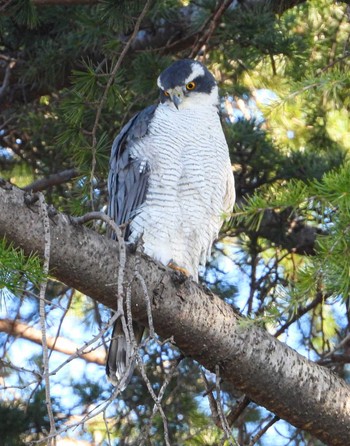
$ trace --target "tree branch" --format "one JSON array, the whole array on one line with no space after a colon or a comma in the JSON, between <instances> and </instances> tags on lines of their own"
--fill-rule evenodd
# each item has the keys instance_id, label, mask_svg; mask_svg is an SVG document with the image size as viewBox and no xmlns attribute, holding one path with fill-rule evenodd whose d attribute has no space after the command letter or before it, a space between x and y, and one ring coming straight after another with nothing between
<instances>
[{"instance_id":1,"label":"tree branch","mask_svg":"<svg viewBox=\"0 0 350 446\"><path fill-rule=\"evenodd\" d=\"M70 180L74 177L78 175L78 171L73 168L69 169L53 174L52 174L47 177L36 180L23 188L23 190L28 191L36 192L40 191L45 190L50 187L64 183Z\"/></svg>"},{"instance_id":2,"label":"tree branch","mask_svg":"<svg viewBox=\"0 0 350 446\"><path fill-rule=\"evenodd\" d=\"M42 334L41 330L29 326L25 323L8 319L0 319L0 331L7 333L12 336L19 337L23 339L28 340L39 345L42 345ZM47 345L49 349L71 356L71 355L75 355L80 347L68 339L61 337L55 337L47 336ZM88 362L95 363L99 365L105 365L105 354L98 351L93 351L91 352L84 353L78 357Z\"/></svg>"},{"instance_id":3,"label":"tree branch","mask_svg":"<svg viewBox=\"0 0 350 446\"><path fill-rule=\"evenodd\" d=\"M350 388L343 380L325 368L308 360L255 325L244 322L229 305L207 290L190 280L156 263L145 255L128 252L124 280L131 286L133 318L147 326L147 304L143 298L144 294L140 281L134 280L135 262L137 262L149 292L155 331L163 338L173 338L176 345L188 356L196 360L209 370L215 371L218 364L221 377L232 384L249 398L299 428L306 430L324 442L333 446L344 446L350 437ZM56 278L112 308L116 306L118 267L118 243L106 238L87 228L72 224L69 217L63 214L56 214L50 221L51 247L50 270ZM5 237L17 247L21 247L27 253L36 252L43 258L44 239L38 204L33 202L24 192L2 181L0 185L0 237Z\"/></svg>"},{"instance_id":4,"label":"tree branch","mask_svg":"<svg viewBox=\"0 0 350 446\"><path fill-rule=\"evenodd\" d=\"M303 255L315 255L315 244L317 235L324 234L324 231L309 225L304 221L299 219L296 215L292 216L290 210L282 211L278 211L267 209L264 213L258 228L253 230L249 229L244 225L240 226L240 222L233 221L233 226L232 235L236 235L240 233L247 233L255 237L262 237L290 252Z\"/></svg>"},{"instance_id":5,"label":"tree branch","mask_svg":"<svg viewBox=\"0 0 350 446\"><path fill-rule=\"evenodd\" d=\"M10 81L11 71L15 66L16 65L16 61L15 60L5 56L1 55L0 59L1 59L5 60L6 65L4 77L2 81L2 84L0 88L0 98L5 95L6 92L9 86Z\"/></svg>"}]
</instances>

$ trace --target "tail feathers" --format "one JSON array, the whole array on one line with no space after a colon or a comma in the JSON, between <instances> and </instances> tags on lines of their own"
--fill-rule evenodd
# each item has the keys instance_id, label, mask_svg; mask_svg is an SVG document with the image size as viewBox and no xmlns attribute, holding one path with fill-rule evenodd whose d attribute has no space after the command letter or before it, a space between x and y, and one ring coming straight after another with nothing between
<instances>
[{"instance_id":1,"label":"tail feathers","mask_svg":"<svg viewBox=\"0 0 350 446\"><path fill-rule=\"evenodd\" d=\"M130 342L128 342L121 323L119 319L114 325L111 342L109 348L106 366L106 373L109 381L115 386L122 383L122 389L124 389L128 384L133 374L135 366L135 358L133 354L133 348ZM134 336L137 343L140 343L144 331L144 327L136 323L133 323Z\"/></svg>"}]
</instances>

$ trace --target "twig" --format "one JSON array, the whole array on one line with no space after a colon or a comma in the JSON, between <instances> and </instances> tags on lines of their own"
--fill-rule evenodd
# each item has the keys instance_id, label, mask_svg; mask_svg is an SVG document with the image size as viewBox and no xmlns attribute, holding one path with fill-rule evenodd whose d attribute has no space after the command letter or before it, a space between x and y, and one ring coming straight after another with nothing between
<instances>
[{"instance_id":1,"label":"twig","mask_svg":"<svg viewBox=\"0 0 350 446\"><path fill-rule=\"evenodd\" d=\"M149 393L154 401L161 416L163 422L164 436L165 446L171 446L169 438L168 422L161 403L161 398L155 394L150 381L148 379L142 359L138 351L136 355L136 360L142 376L147 387Z\"/></svg>"},{"instance_id":2,"label":"twig","mask_svg":"<svg viewBox=\"0 0 350 446\"><path fill-rule=\"evenodd\" d=\"M343 56L339 57L331 62L320 70L323 72L324 72L331 68L338 63L339 63L349 58L350 58L350 53L348 52Z\"/></svg>"},{"instance_id":3,"label":"twig","mask_svg":"<svg viewBox=\"0 0 350 446\"><path fill-rule=\"evenodd\" d=\"M0 12L6 10L6 8L14 1L12 0L6 0L8 1L4 1L4 3L0 5Z\"/></svg>"},{"instance_id":4,"label":"twig","mask_svg":"<svg viewBox=\"0 0 350 446\"><path fill-rule=\"evenodd\" d=\"M84 224L90 222L88 221L97 220L101 220L105 222L111 229L115 234L116 236L117 241L121 244L120 242L123 241L123 237L121 231L121 226L118 226L114 220L106 214L103 212L96 211L92 211L87 213L82 216L78 217L70 217L71 222L75 224Z\"/></svg>"},{"instance_id":5,"label":"twig","mask_svg":"<svg viewBox=\"0 0 350 446\"><path fill-rule=\"evenodd\" d=\"M63 311L64 311L67 309L64 307L59 303L54 302L48 299L44 299L45 304L55 309L59 309ZM40 299L38 295L34 292L30 290L28 290L24 288L19 287L16 289L25 295L30 296L38 300Z\"/></svg>"},{"instance_id":6,"label":"twig","mask_svg":"<svg viewBox=\"0 0 350 446\"><path fill-rule=\"evenodd\" d=\"M120 315L117 311L111 318L104 328L100 330L98 334L91 339L90 341L86 342L83 346L76 350L76 352L70 356L62 363L55 369L50 373L52 375L57 374L59 370L60 370L67 364L76 358L79 358L86 353L86 348L96 343L104 334L110 327L120 316Z\"/></svg>"},{"instance_id":7,"label":"twig","mask_svg":"<svg viewBox=\"0 0 350 446\"><path fill-rule=\"evenodd\" d=\"M15 365L10 361L8 360L0 359L0 367L6 367L10 368L19 372L23 372L33 374L38 379L34 381L36 383L41 379L41 375L36 371L34 370L30 370L24 367L20 367ZM13 388L14 387L22 389L26 387L31 384L26 384L28 385L20 386L11 386L1 387L1 389Z\"/></svg>"},{"instance_id":8,"label":"twig","mask_svg":"<svg viewBox=\"0 0 350 446\"><path fill-rule=\"evenodd\" d=\"M99 212L91 212L81 217L76 218L72 218L72 222L78 224L87 222L96 219L100 219L106 222L114 232L119 243L119 257L118 280L118 309L103 330L82 347L79 349L65 361L53 371L49 374L51 375L55 374L68 363L73 359L78 356L90 345L94 343L101 338L108 328L116 322L118 318L121 318L123 329L127 339L129 334L123 309L124 272L126 260L126 249L124 240L122 236L120 228L116 224L110 217L103 213ZM124 378L118 384L109 398L89 412L78 422L65 427L53 432L51 431L45 440L47 440L49 445L58 435L83 424L90 419L101 413L104 413L108 407L121 392L125 386L125 382L128 376L128 369ZM41 440L33 443L40 443L43 441ZM170 446L170 443L165 443L169 446ZM131 368L131 364L129 364L129 368Z\"/></svg>"},{"instance_id":9,"label":"twig","mask_svg":"<svg viewBox=\"0 0 350 446\"><path fill-rule=\"evenodd\" d=\"M58 429L54 435L57 436L68 431L77 427L81 426L88 421L106 410L113 401L114 400L116 391L119 389L119 394L121 390L118 386L113 394L108 399L94 407L84 416L78 421ZM43 441L49 441L54 437L51 433L45 437L35 441L32 441L31 444L43 444Z\"/></svg>"},{"instance_id":10,"label":"twig","mask_svg":"<svg viewBox=\"0 0 350 446\"><path fill-rule=\"evenodd\" d=\"M132 348L135 344L132 320L130 321L129 326L125 317L124 308L124 297L126 296L130 298L130 309L131 307L131 298L130 287L127 287L125 295L124 294L124 274L126 263L126 250L125 241L121 234L120 228L114 223L119 232L115 232L118 241L119 251L119 261L117 277L117 310L120 315L120 319L123 331L126 341L127 357L130 357L132 353ZM118 386L123 390L128 383L128 381L133 370L134 361L130 359L127 369Z\"/></svg>"},{"instance_id":11,"label":"twig","mask_svg":"<svg viewBox=\"0 0 350 446\"><path fill-rule=\"evenodd\" d=\"M126 264L126 245L120 228L112 218L102 212L92 211L80 217L71 218L71 221L76 224L82 224L92 220L103 220L112 230L115 234L118 242L119 252L119 263L117 277L117 311L112 319L114 324L119 317L121 323L126 342L127 357L130 359L127 369L125 373L114 392L113 395L117 395L128 383L129 374L131 373L134 361L133 361L132 357L134 349L133 348L136 344L133 331L131 315L130 318L130 323L127 323L124 313L124 299L125 295L124 288L124 272ZM109 326L113 323L110 321Z\"/></svg>"},{"instance_id":12,"label":"twig","mask_svg":"<svg viewBox=\"0 0 350 446\"><path fill-rule=\"evenodd\" d=\"M70 430L82 425L91 419L95 417L101 413L105 413L106 410L114 400L118 394L120 394L123 389L123 382L121 381L114 389L114 391L111 396L86 413L86 415L76 422L65 426L59 429L53 434L50 432L46 437L46 438L31 442L34 444L41 443L44 441L42 440L50 441L52 438L62 434ZM106 326L103 330L86 344L81 350L85 348L98 340L105 332L120 316L120 315L117 311L114 316L110 320ZM71 359L69 359L63 363L56 369L51 373L51 375L56 373L73 358L77 355L72 355ZM79 350L76 352L79 353Z\"/></svg>"},{"instance_id":13,"label":"twig","mask_svg":"<svg viewBox=\"0 0 350 446\"><path fill-rule=\"evenodd\" d=\"M108 443L109 446L112 446L110 434L108 423L108 421L106 416L106 412L104 409L103 414L103 418L104 422L107 435L107 439Z\"/></svg>"},{"instance_id":14,"label":"twig","mask_svg":"<svg viewBox=\"0 0 350 446\"><path fill-rule=\"evenodd\" d=\"M145 367L138 349L134 336L132 324L131 297L130 287L128 289L126 294L127 300L126 298L127 318L129 335L131 336L131 341L133 348L133 353L132 357L129 362L129 368L133 362L133 358L135 358L139 369L148 389L148 391L154 401L161 416L163 422L164 434L164 440L166 446L171 446L169 439L169 434L167 422L167 418L161 405L161 401L163 393L159 392L158 397L155 393L145 371ZM127 376L128 372L124 374Z\"/></svg>"},{"instance_id":15,"label":"twig","mask_svg":"<svg viewBox=\"0 0 350 446\"><path fill-rule=\"evenodd\" d=\"M143 277L137 269L134 273L134 277L140 282L146 302L147 313L149 330L150 337L153 338L155 337L155 333L153 321L151 302L147 287L145 281Z\"/></svg>"},{"instance_id":16,"label":"twig","mask_svg":"<svg viewBox=\"0 0 350 446\"><path fill-rule=\"evenodd\" d=\"M274 416L266 425L266 426L257 433L250 441L248 446L253 446L267 431L270 427L278 421L281 419L277 416Z\"/></svg>"},{"instance_id":17,"label":"twig","mask_svg":"<svg viewBox=\"0 0 350 446\"><path fill-rule=\"evenodd\" d=\"M315 361L319 364L326 364L329 362L335 361L334 354L335 356L335 352L341 349L346 346L346 344L350 343L350 333L349 333L339 343L336 347L324 355L317 361ZM347 356L345 356L344 360L346 360Z\"/></svg>"},{"instance_id":18,"label":"twig","mask_svg":"<svg viewBox=\"0 0 350 446\"><path fill-rule=\"evenodd\" d=\"M194 58L198 53L203 46L208 42L216 28L221 17L229 6L230 6L233 0L226 0L222 2L220 0L216 9L212 15L202 26L201 31L205 31L204 32L201 38L200 36L197 41L194 45L189 57L190 58ZM198 33L198 37L202 34Z\"/></svg>"},{"instance_id":19,"label":"twig","mask_svg":"<svg viewBox=\"0 0 350 446\"><path fill-rule=\"evenodd\" d=\"M233 427L232 426L239 417L248 406L251 401L245 394L240 400L233 410L228 414L227 419L229 426Z\"/></svg>"},{"instance_id":20,"label":"twig","mask_svg":"<svg viewBox=\"0 0 350 446\"><path fill-rule=\"evenodd\" d=\"M56 347L57 341L59 338L63 322L66 316L67 315L72 302L72 299L74 294L74 290L71 290L70 295L68 299L68 302L66 307L63 311L63 313L60 319L60 320L56 333L55 339L53 344L51 348L50 357L51 359L51 355L54 350Z\"/></svg>"},{"instance_id":21,"label":"twig","mask_svg":"<svg viewBox=\"0 0 350 446\"><path fill-rule=\"evenodd\" d=\"M3 81L2 85L0 88L0 98L5 95L7 89L9 85L12 67L13 69L16 64L16 60L14 59L9 59L7 63L7 64Z\"/></svg>"},{"instance_id":22,"label":"twig","mask_svg":"<svg viewBox=\"0 0 350 446\"><path fill-rule=\"evenodd\" d=\"M306 313L315 308L315 307L326 299L326 296L322 293L319 292L310 304L309 304L305 307L299 307L297 311L294 315L294 316L289 319L274 335L276 338L282 334L286 329Z\"/></svg>"},{"instance_id":23,"label":"twig","mask_svg":"<svg viewBox=\"0 0 350 446\"><path fill-rule=\"evenodd\" d=\"M183 359L183 358L182 354L179 358L177 358L171 369L167 375L166 374L165 379L162 385L158 395L158 399L161 400L163 399L165 391L167 387L171 381L175 373L177 368ZM158 407L156 403L153 408L152 413L145 427L146 427L140 435L143 436L141 437L139 446L145 446L147 440L149 436L149 433L152 423L154 417L158 411Z\"/></svg>"},{"instance_id":24,"label":"twig","mask_svg":"<svg viewBox=\"0 0 350 446\"><path fill-rule=\"evenodd\" d=\"M220 380L221 382L220 374L220 370L219 365L215 365L216 381L216 388L217 400L216 402L218 414L220 419L222 428L224 432L226 438L231 446L239 446L232 434L225 415L224 412L221 400L221 395Z\"/></svg>"},{"instance_id":25,"label":"twig","mask_svg":"<svg viewBox=\"0 0 350 446\"><path fill-rule=\"evenodd\" d=\"M209 405L211 411L211 415L216 426L222 429L222 427L218 412L217 404L215 398L213 394L213 388L208 381L202 368L200 370L206 389L206 391L203 395L203 397L207 396L208 397Z\"/></svg>"},{"instance_id":26,"label":"twig","mask_svg":"<svg viewBox=\"0 0 350 446\"><path fill-rule=\"evenodd\" d=\"M48 352L46 325L45 302L44 303L47 285L47 278L49 270L50 250L50 223L46 205L45 199L42 193L39 193L39 199L40 211L43 222L44 230L44 257L43 272L45 277L40 284L39 298L40 296L39 307L40 322L42 334L43 364L43 377L45 384L45 398L50 424L50 434L53 438L49 441L49 445L55 446L56 442L56 429L50 393L49 357Z\"/></svg>"}]
</instances>

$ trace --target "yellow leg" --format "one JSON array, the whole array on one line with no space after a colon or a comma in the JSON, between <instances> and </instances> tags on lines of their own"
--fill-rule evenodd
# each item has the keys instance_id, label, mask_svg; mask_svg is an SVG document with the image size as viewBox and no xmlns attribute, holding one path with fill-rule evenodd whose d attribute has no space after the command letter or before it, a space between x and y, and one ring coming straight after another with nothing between
<instances>
[{"instance_id":1,"label":"yellow leg","mask_svg":"<svg viewBox=\"0 0 350 446\"><path fill-rule=\"evenodd\" d=\"M178 263L171 261L170 261L167 266L170 268L183 274L187 277L190 277L191 275L188 271L188 270L176 264Z\"/></svg>"}]
</instances>

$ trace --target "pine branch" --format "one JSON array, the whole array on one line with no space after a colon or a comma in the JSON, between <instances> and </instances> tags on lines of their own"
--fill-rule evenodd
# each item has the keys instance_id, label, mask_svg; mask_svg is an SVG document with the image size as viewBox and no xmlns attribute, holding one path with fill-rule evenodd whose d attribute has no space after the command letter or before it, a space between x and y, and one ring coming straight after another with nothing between
<instances>
[{"instance_id":1,"label":"pine branch","mask_svg":"<svg viewBox=\"0 0 350 446\"><path fill-rule=\"evenodd\" d=\"M196 42L205 43L210 39L216 28L220 25L220 20L226 9L233 7L247 10L263 5L266 10L281 13L299 3L303 3L306 0L290 2L273 2L269 0L243 1L232 6L226 1L217 8L210 22L209 29L205 28L198 32L192 32L202 9L194 4L179 8L177 12L178 18L177 20L163 18L160 26L156 19L153 23L149 21L140 29L130 46L129 54L142 51L157 51L167 54L174 54L179 51L190 50ZM100 53L92 55L88 52L80 55L78 59L71 62L64 71L63 76L57 78L56 85L42 86L39 81L35 86L28 84L22 79L23 67L25 61L20 59L20 53L16 65L12 71L11 80L4 95L3 106L7 108L13 105L13 102L25 103L33 101L40 96L50 94L70 85L71 79L70 74L72 70L81 68L81 59L91 57L95 59L103 58ZM55 5L75 6L81 4L89 6L99 2L99 0L32 0L36 7L48 7ZM120 41L123 45L128 39L128 35L120 35ZM0 81L4 78L6 70L0 66ZM4 58L9 56L5 53Z\"/></svg>"},{"instance_id":2,"label":"pine branch","mask_svg":"<svg viewBox=\"0 0 350 446\"><path fill-rule=\"evenodd\" d=\"M94 210L93 201L94 178L95 174L96 164L97 136L97 130L99 123L102 111L104 105L107 100L109 90L113 83L117 73L120 68L123 61L131 47L139 31L142 22L145 16L151 5L152 0L147 0L136 22L132 33L111 71L110 75L105 88L101 99L99 102L97 109L93 126L91 133L92 143L91 147L92 153L92 163L90 177L90 196L93 210Z\"/></svg>"}]
</instances>

